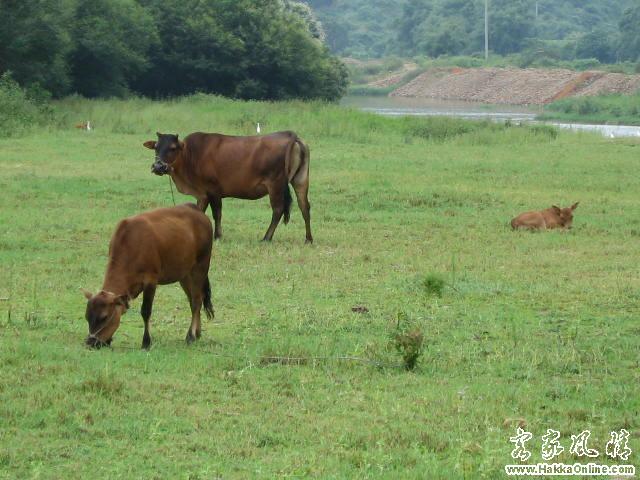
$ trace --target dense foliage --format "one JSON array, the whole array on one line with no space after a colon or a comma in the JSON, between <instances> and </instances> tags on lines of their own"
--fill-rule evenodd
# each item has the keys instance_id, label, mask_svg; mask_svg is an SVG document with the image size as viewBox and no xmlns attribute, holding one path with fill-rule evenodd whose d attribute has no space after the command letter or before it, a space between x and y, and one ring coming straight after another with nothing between
<instances>
[{"instance_id":1,"label":"dense foliage","mask_svg":"<svg viewBox=\"0 0 640 480\"><path fill-rule=\"evenodd\" d=\"M289 0L7 0L0 3L3 27L0 31L0 73L9 72L24 87L44 89L59 97L74 92L90 97L123 96L131 92L150 96L174 96L201 91L251 99L316 98L334 100L344 95L347 82L347 70L323 43L324 33L312 10L305 4Z\"/></svg>"},{"instance_id":2,"label":"dense foliage","mask_svg":"<svg viewBox=\"0 0 640 480\"><path fill-rule=\"evenodd\" d=\"M480 54L484 47L484 0L307 0L317 11L327 33L327 43L337 53L359 57L393 54L403 56L426 55L434 57L442 55L465 55ZM620 59L635 60L640 52L640 7L637 0L613 0L604 2L600 0L490 0L490 49L497 54L526 53L538 53L548 57L569 60L580 58L595 58L602 62L613 62Z\"/></svg>"},{"instance_id":3,"label":"dense foliage","mask_svg":"<svg viewBox=\"0 0 640 480\"><path fill-rule=\"evenodd\" d=\"M620 22L620 31L621 37L620 56L625 60L640 61L640 2L636 2L636 5L626 10Z\"/></svg>"},{"instance_id":4,"label":"dense foliage","mask_svg":"<svg viewBox=\"0 0 640 480\"><path fill-rule=\"evenodd\" d=\"M0 137L7 137L18 136L26 132L34 126L48 123L53 121L50 109L42 102L42 98L37 97L38 91L34 92L28 92L24 89L7 73L0 75Z\"/></svg>"},{"instance_id":5,"label":"dense foliage","mask_svg":"<svg viewBox=\"0 0 640 480\"><path fill-rule=\"evenodd\" d=\"M389 53L395 38L397 23L400 19L401 5L406 0L307 0L308 4L312 6L321 22L327 35L327 43L333 52L340 54L358 57L381 56Z\"/></svg>"}]
</instances>

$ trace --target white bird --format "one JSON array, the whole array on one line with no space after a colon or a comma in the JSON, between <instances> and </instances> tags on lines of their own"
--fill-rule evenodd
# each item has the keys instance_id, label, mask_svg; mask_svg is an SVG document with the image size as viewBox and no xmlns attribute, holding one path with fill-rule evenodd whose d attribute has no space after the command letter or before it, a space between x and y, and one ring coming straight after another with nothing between
<instances>
[{"instance_id":1,"label":"white bird","mask_svg":"<svg viewBox=\"0 0 640 480\"><path fill-rule=\"evenodd\" d=\"M259 121L257 124L256 130L259 135L261 133L261 129Z\"/></svg>"},{"instance_id":2,"label":"white bird","mask_svg":"<svg viewBox=\"0 0 640 480\"><path fill-rule=\"evenodd\" d=\"M88 120L86 125L86 129L87 131L91 131L91 125L89 120Z\"/></svg>"},{"instance_id":3,"label":"white bird","mask_svg":"<svg viewBox=\"0 0 640 480\"><path fill-rule=\"evenodd\" d=\"M609 138L615 138L615 137L613 133L610 133Z\"/></svg>"}]
</instances>

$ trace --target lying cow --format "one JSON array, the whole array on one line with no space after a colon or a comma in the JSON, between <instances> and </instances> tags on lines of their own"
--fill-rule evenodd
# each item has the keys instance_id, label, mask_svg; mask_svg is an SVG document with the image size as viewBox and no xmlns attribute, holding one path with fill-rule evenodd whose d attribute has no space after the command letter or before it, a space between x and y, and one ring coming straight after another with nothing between
<instances>
[{"instance_id":1,"label":"lying cow","mask_svg":"<svg viewBox=\"0 0 640 480\"><path fill-rule=\"evenodd\" d=\"M511 223L512 229L522 229L539 230L559 228L571 229L573 220L573 214L579 203L578 201L570 207L564 208L560 208L554 205L550 208L540 211L525 212L512 219Z\"/></svg>"},{"instance_id":2,"label":"lying cow","mask_svg":"<svg viewBox=\"0 0 640 480\"><path fill-rule=\"evenodd\" d=\"M147 349L151 346L149 323L156 286L179 282L190 302L192 317L191 325L185 340L190 343L201 336L200 310L203 305L208 318L212 318L214 313L211 301L211 292L208 274L211 252L213 231L210 220L193 203L170 208L161 208L122 220L118 225L109 245L109 259L102 289L95 295L84 291L87 300L86 319L89 325L89 335L86 342L89 346L98 347L110 344L113 336L120 324L120 318L129 308L129 301L144 293L141 313L144 323L142 348Z\"/></svg>"},{"instance_id":3,"label":"lying cow","mask_svg":"<svg viewBox=\"0 0 640 480\"><path fill-rule=\"evenodd\" d=\"M288 184L293 186L306 227L306 244L313 241L310 224L310 206L308 198L309 178L309 148L294 132L285 131L263 136L229 136L212 133L192 133L182 141L175 135L157 133L158 141L149 140L142 145L155 151L155 160L151 171L158 175L170 174L180 193L192 195L197 198L199 206L204 212L210 204L215 225L214 239L219 239L222 235L221 221L222 199L228 197L254 200L269 195L272 212L272 221L262 240L270 242L278 224L283 216L285 225L289 220L292 200Z\"/></svg>"}]
</instances>

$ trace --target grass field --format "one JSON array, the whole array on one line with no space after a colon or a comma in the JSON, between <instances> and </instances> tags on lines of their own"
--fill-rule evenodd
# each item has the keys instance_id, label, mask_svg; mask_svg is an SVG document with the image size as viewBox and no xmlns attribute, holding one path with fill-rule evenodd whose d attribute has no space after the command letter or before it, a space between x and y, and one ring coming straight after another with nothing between
<instances>
[{"instance_id":1,"label":"grass field","mask_svg":"<svg viewBox=\"0 0 640 480\"><path fill-rule=\"evenodd\" d=\"M503 478L514 445L508 442L522 418L532 435L530 464L541 461L541 438L548 428L560 431L565 452L556 460L571 464L581 459L569 454L571 436L590 429L589 446L601 451L600 463L610 463L603 452L611 431L625 428L632 433L630 463L640 467L640 280L637 272L640 247L640 142L557 132L547 128L510 127L439 119L390 119L317 103L243 103L202 96L168 102L67 100L56 105L57 123L23 137L0 139L0 478L363 478L414 479ZM203 339L190 348L182 342L189 324L188 304L178 285L159 288L152 319L153 350L139 351L142 334L139 299L133 303L110 348L92 352L82 345L87 332L81 288L100 289L109 239L117 220L143 210L172 204L168 180L151 175L152 154L140 145L160 132L185 134L198 130L249 135L259 120L264 130L295 129L311 146L311 190L313 246L305 246L302 217L296 207L290 225L278 227L272 244L259 243L271 217L268 201L224 200L224 239L214 245L211 272L216 319L203 324ZM571 232L513 233L506 224L518 212L581 201ZM418 328L425 336L424 350L414 371L405 371L390 338L398 332ZM71 125L91 119L93 132L74 130ZM352 313L353 306L366 306L368 313ZM176 193L177 203L192 200Z\"/></svg>"}]
</instances>

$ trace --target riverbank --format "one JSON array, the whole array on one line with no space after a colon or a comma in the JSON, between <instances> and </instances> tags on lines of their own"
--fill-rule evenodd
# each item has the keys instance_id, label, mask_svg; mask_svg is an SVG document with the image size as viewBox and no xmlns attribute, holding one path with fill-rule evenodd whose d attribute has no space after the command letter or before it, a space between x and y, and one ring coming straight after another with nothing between
<instances>
[{"instance_id":1,"label":"riverbank","mask_svg":"<svg viewBox=\"0 0 640 480\"><path fill-rule=\"evenodd\" d=\"M565 63L544 67L524 67L514 63L512 58L491 58L488 63L476 58L420 59L413 61L391 58L363 62L345 59L349 66L351 77L350 95L402 97L474 102L491 104L544 105L566 98L611 95L632 95L640 90L640 73L637 65L625 63L608 65L585 61Z\"/></svg>"},{"instance_id":2,"label":"riverbank","mask_svg":"<svg viewBox=\"0 0 640 480\"><path fill-rule=\"evenodd\" d=\"M547 106L491 105L474 102L453 101L419 98L364 96L354 95L342 99L342 105L355 108L385 116L398 117L406 116L415 117L451 117L475 120L487 120L519 124L524 123L547 123L560 128L575 131L587 131L599 133L608 138L629 137L640 137L640 128L637 116L621 117L617 120L603 112L596 116L583 116L578 113L573 116L549 110L554 104ZM627 111L634 112L632 99L638 97L614 96L621 104L628 104ZM597 102L602 97L576 98L576 102ZM569 99L569 105L573 105L573 99ZM612 107L613 114L619 111Z\"/></svg>"},{"instance_id":3,"label":"riverbank","mask_svg":"<svg viewBox=\"0 0 640 480\"><path fill-rule=\"evenodd\" d=\"M550 120L566 122L578 122L596 124L623 125L640 125L640 94L630 95L607 95L591 97L580 97L563 99L545 106L543 113L537 118L545 121Z\"/></svg>"},{"instance_id":4,"label":"riverbank","mask_svg":"<svg viewBox=\"0 0 640 480\"><path fill-rule=\"evenodd\" d=\"M430 69L390 93L389 96L428 98L447 100L456 100L494 104L529 105L543 105L569 97L596 96L606 94L632 94L640 90L640 75L629 75L599 71L589 71L581 72L565 69L472 68L456 68Z\"/></svg>"}]
</instances>

